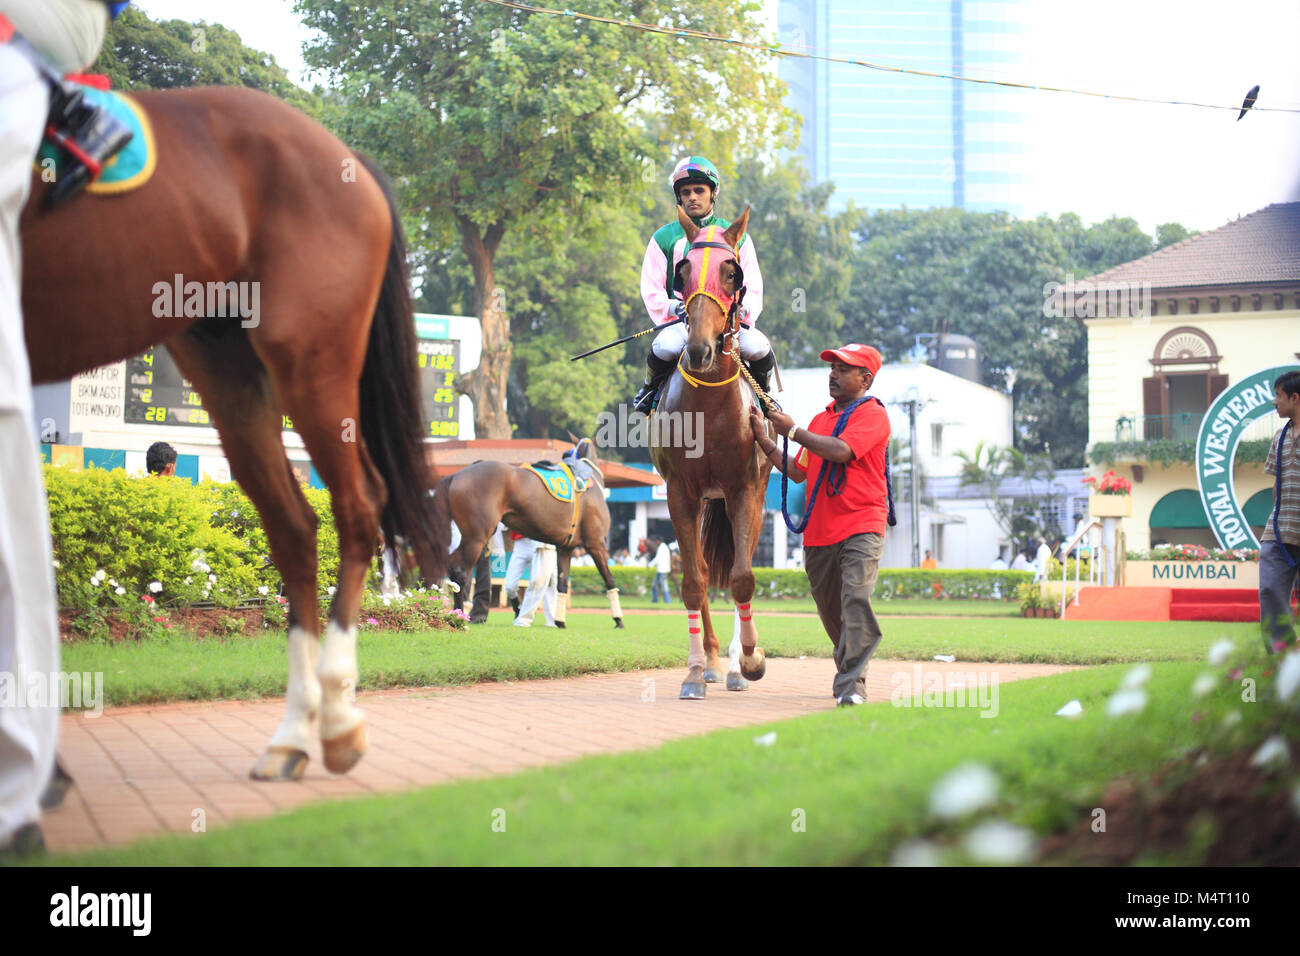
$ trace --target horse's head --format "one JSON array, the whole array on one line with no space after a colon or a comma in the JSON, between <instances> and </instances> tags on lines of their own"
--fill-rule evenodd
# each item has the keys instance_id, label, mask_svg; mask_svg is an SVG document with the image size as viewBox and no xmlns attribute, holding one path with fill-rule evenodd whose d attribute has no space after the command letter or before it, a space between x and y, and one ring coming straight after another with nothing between
<instances>
[{"instance_id":1,"label":"horse's head","mask_svg":"<svg viewBox=\"0 0 1300 956\"><path fill-rule=\"evenodd\" d=\"M680 288L686 301L688 333L684 364L690 372L701 373L712 369L720 347L719 340L726 334L735 334L739 328L739 307L743 298L744 280L738 257L738 245L746 230L750 211L748 207L740 218L724 231L718 226L697 227L679 206L678 213L688 244L687 256L678 264L674 286Z\"/></svg>"}]
</instances>

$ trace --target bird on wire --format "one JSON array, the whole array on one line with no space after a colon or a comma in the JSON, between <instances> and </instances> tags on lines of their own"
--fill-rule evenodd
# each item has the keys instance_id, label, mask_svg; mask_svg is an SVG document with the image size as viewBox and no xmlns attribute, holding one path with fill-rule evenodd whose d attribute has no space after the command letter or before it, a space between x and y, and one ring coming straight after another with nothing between
<instances>
[{"instance_id":1,"label":"bird on wire","mask_svg":"<svg viewBox=\"0 0 1300 956\"><path fill-rule=\"evenodd\" d=\"M1247 111L1251 109L1255 104L1260 90L1260 85L1257 84L1247 93L1243 102L1241 110L1237 119L1238 121L1246 115Z\"/></svg>"}]
</instances>

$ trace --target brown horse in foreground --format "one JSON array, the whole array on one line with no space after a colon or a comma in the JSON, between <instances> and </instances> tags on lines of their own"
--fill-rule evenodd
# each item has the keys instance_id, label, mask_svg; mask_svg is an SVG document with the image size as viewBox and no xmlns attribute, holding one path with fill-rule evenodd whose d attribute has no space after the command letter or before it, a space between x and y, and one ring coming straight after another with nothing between
<instances>
[{"instance_id":1,"label":"brown horse in foreground","mask_svg":"<svg viewBox=\"0 0 1300 956\"><path fill-rule=\"evenodd\" d=\"M50 382L132 356L162 341L196 390L218 431L235 477L259 510L289 601L289 676L285 718L251 774L256 779L296 779L303 773L317 716L326 768L339 774L353 767L366 748L364 716L353 704L357 676L356 627L362 588L379 528L410 541L428 578L443 577L448 540L428 519L428 471L423 454L414 326L400 218L378 170L313 121L270 96L242 88L205 88L141 94L135 97L152 120L158 152L156 174L138 190L115 196L84 196L52 213L42 208L47 187L37 179L22 221L25 329L34 382ZM286 458L281 438L282 414L289 414L331 496L342 562L322 648L319 632L316 521ZM260 309L255 316L158 317L185 311L158 309L158 291L179 276L187 283L248 283L260 290Z\"/></svg>"},{"instance_id":2,"label":"brown horse in foreground","mask_svg":"<svg viewBox=\"0 0 1300 956\"><path fill-rule=\"evenodd\" d=\"M679 208L679 219L691 248L678 268L687 297L688 341L678 367L664 387L651 423L651 458L667 484L667 503L679 546L683 568L682 597L687 610L689 639L688 673L681 690L682 699L703 699L707 683L720 680L719 647L707 606L706 585L729 588L736 606L741 655L727 675L727 689L744 690L745 679L760 680L766 669L750 607L754 589L752 558L762 528L764 496L771 466L759 452L749 426L749 407L757 402L753 389L741 380L738 305L744 292L735 249L748 224L749 209L725 231L715 226L699 228ZM697 415L704 453L692 459L685 448L665 439L684 415Z\"/></svg>"},{"instance_id":3,"label":"brown horse in foreground","mask_svg":"<svg viewBox=\"0 0 1300 956\"><path fill-rule=\"evenodd\" d=\"M598 465L593 442L584 438L563 460L570 465L575 475L592 483L579 499L575 516L574 506L557 500L547 490L537 475L524 468L503 462L481 460L441 480L435 495L434 518L440 532L450 536L449 522L454 520L462 535L461 542L449 561L449 577L461 590L455 600L459 603L463 598L468 568L472 568L500 522L510 529L530 538L557 546L559 604L556 611L558 623L564 621L569 589L569 571L574 548L583 547L591 556L604 582L616 628L623 628L622 612L614 579L610 573L606 541L612 521L604 495L604 479Z\"/></svg>"}]
</instances>

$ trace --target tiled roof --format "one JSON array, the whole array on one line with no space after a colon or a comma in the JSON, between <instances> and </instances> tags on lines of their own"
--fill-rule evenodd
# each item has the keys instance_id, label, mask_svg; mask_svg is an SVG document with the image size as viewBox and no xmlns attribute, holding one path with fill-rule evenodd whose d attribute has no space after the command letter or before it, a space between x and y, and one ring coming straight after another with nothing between
<instances>
[{"instance_id":1,"label":"tiled roof","mask_svg":"<svg viewBox=\"0 0 1300 956\"><path fill-rule=\"evenodd\" d=\"M1102 285L1134 282L1151 284L1152 289L1172 289L1269 283L1300 284L1300 202L1273 204L1211 231L1198 234L1143 257L1091 277L1088 281Z\"/></svg>"}]
</instances>

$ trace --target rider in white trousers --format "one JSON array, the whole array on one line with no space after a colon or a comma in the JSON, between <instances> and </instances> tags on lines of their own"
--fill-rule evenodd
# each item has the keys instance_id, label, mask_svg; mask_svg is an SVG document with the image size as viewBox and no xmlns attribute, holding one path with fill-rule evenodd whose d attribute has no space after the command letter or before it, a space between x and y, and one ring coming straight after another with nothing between
<instances>
[{"instance_id":1,"label":"rider in white trousers","mask_svg":"<svg viewBox=\"0 0 1300 956\"><path fill-rule=\"evenodd\" d=\"M30 371L24 339L21 306L21 257L19 218L30 189L32 167L49 109L49 90L31 62L14 47L0 43L0 681L11 682L17 706L0 706L0 851L42 845L37 825L40 796L51 775L58 740L59 702L17 693L42 682L47 689L60 664L48 517L33 419ZM95 0L0 0L0 10L18 31L59 70L84 70L97 56L108 22L108 6Z\"/></svg>"},{"instance_id":2,"label":"rider in white trousers","mask_svg":"<svg viewBox=\"0 0 1300 956\"><path fill-rule=\"evenodd\" d=\"M542 607L547 627L556 627L556 609L558 597L557 550L555 545L537 541L533 561L529 585L519 613L514 623L521 627L531 627L539 603Z\"/></svg>"}]
</instances>

